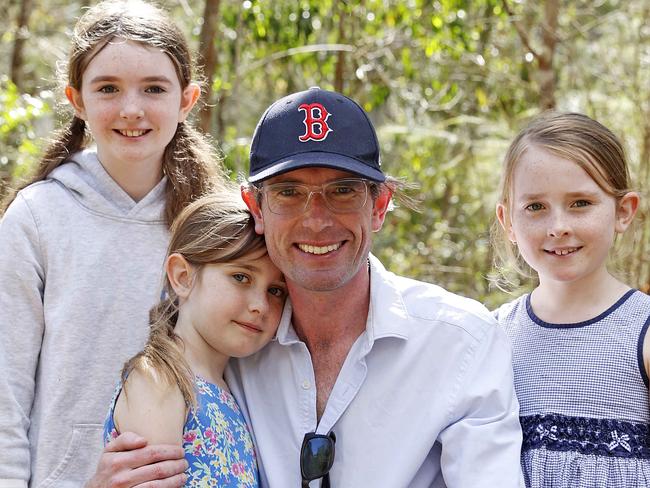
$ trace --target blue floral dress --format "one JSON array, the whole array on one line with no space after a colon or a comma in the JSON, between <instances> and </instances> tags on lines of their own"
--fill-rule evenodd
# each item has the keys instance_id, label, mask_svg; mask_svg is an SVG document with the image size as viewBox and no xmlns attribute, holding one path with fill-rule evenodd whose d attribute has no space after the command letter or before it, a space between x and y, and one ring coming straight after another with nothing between
<instances>
[{"instance_id":1,"label":"blue floral dress","mask_svg":"<svg viewBox=\"0 0 650 488\"><path fill-rule=\"evenodd\" d=\"M246 488L259 487L259 477L254 447L247 424L233 396L220 387L196 376L195 381L197 397L197 407L189 409L183 432L183 446L189 466L185 473L188 477L185 487L217 487ZM104 427L104 444L119 435L113 420L113 414L116 401L123 384L119 384L114 394Z\"/></svg>"}]
</instances>

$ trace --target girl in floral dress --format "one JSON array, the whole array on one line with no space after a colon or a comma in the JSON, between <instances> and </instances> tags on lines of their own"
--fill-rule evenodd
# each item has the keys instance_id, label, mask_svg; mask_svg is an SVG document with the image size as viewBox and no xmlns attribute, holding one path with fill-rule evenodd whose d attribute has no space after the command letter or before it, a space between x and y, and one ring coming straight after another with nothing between
<instances>
[{"instance_id":1,"label":"girl in floral dress","mask_svg":"<svg viewBox=\"0 0 650 488\"><path fill-rule=\"evenodd\" d=\"M496 211L508 253L519 270L532 269L539 282L535 290L497 309L496 315L512 342L515 386L520 405L520 419L524 435L521 462L527 488L613 488L650 486L650 411L648 389L650 342L647 332L650 321L650 297L618 280L608 269L607 260L616 237L628 229L637 211L639 196L631 190L623 148L619 140L604 126L584 115L572 113L549 113L539 118L517 136L506 155L501 195Z\"/></svg>"},{"instance_id":2,"label":"girl in floral dress","mask_svg":"<svg viewBox=\"0 0 650 488\"><path fill-rule=\"evenodd\" d=\"M229 358L250 355L265 345L275 334L286 297L286 288L283 276L268 257L263 237L255 233L253 221L235 189L204 197L189 205L174 222L165 267L164 299L152 309L150 337L143 350L126 363L105 424L104 435L106 444L121 432L132 431L147 439L149 444L182 444L188 464L186 486L257 487L259 483L254 447L245 419L222 377Z\"/></svg>"}]
</instances>

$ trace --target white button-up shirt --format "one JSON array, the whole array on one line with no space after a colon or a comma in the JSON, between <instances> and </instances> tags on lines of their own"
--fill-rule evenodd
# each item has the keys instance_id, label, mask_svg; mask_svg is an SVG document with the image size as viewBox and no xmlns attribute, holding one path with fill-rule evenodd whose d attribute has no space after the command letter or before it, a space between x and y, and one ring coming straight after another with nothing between
<instances>
[{"instance_id":1,"label":"white button-up shirt","mask_svg":"<svg viewBox=\"0 0 650 488\"><path fill-rule=\"evenodd\" d=\"M317 422L315 377L309 351L291 326L291 305L286 306L275 340L256 355L233 361L227 373L228 382L252 426L257 448L262 484L274 488L298 488L301 482L299 454L304 434L313 431L325 434L332 430L336 435L335 457L330 476L332 488L395 488L418 487L515 488L520 486L520 463L521 433L513 384L510 347L506 337L483 306L476 302L450 293L437 286L400 277L386 271L378 260L371 255L371 300L366 329L352 346L332 390L321 420Z\"/></svg>"}]
</instances>

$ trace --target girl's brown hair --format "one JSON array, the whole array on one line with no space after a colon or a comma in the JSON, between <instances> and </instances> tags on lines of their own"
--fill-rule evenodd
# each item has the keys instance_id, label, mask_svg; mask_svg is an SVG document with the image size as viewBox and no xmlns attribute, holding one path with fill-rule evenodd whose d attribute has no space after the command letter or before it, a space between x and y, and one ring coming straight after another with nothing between
<instances>
[{"instance_id":1,"label":"girl's brown hair","mask_svg":"<svg viewBox=\"0 0 650 488\"><path fill-rule=\"evenodd\" d=\"M171 19L162 9L141 0L106 0L90 8L77 22L72 37L72 44L67 65L66 84L80 91L84 72L92 59L115 38L136 42L145 46L159 49L171 58L182 89L186 88L193 80L193 66L192 57L185 37ZM186 122L180 122L174 136L164 151L162 169L167 178L165 218L169 225L185 205L207 191L219 185L226 178L219 160L207 138ZM73 115L67 126L61 130L47 148L32 178L17 189L21 189L32 183L45 179L50 172L63 163L74 153L88 146L91 139L84 120ZM7 201L7 206L15 196L14 192Z\"/></svg>"},{"instance_id":2,"label":"girl's brown hair","mask_svg":"<svg viewBox=\"0 0 650 488\"><path fill-rule=\"evenodd\" d=\"M535 119L515 137L504 158L499 193L499 203L505 207L508 214L511 213L514 171L521 158L529 147L534 146L540 148L578 165L590 176L603 191L617 199L623 196L630 191L630 177L623 145L620 141L607 127L585 115L579 113L550 111L542 114ZM495 254L495 264L501 276L499 278L502 283L509 284L509 280L505 278L509 269L529 278L535 275L519 254L515 245L511 243L505 231L498 222L494 222L491 233Z\"/></svg>"},{"instance_id":3,"label":"girl's brown hair","mask_svg":"<svg viewBox=\"0 0 650 488\"><path fill-rule=\"evenodd\" d=\"M220 191L206 195L189 204L179 215L171 227L171 238L167 255L177 253L181 255L200 272L200 268L207 264L228 262L265 248L264 237L255 232L253 220L238 191L233 186ZM169 384L177 384L188 405L195 402L193 375L183 355L183 347L181 339L175 334L174 330L178 317L178 298L166 276L163 286L163 298L150 312L150 333L148 341L142 351L127 362L122 370L122 380L125 381L129 373L135 368L145 371L152 369Z\"/></svg>"}]
</instances>

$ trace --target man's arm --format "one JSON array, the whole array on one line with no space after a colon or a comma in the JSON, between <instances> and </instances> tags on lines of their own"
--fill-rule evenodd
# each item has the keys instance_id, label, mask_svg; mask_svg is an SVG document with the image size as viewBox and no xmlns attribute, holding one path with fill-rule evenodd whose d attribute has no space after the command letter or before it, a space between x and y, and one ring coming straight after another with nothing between
<instances>
[{"instance_id":1,"label":"man's arm","mask_svg":"<svg viewBox=\"0 0 650 488\"><path fill-rule=\"evenodd\" d=\"M101 457L95 474L91 480L86 484L84 488L124 488L137 486L141 488L176 488L184 486L187 477L184 472L188 465L182 447L174 445L147 445L147 441L142 437L130 432L125 432L107 444Z\"/></svg>"},{"instance_id":2,"label":"man's arm","mask_svg":"<svg viewBox=\"0 0 650 488\"><path fill-rule=\"evenodd\" d=\"M492 325L484 338L469 353L465 378L458 392L454 421L439 435L442 446L441 467L446 484L451 488L470 486L474 488L516 488L523 486L520 465L522 436L519 418L519 407L514 388L510 345L506 336L496 325Z\"/></svg>"}]
</instances>

